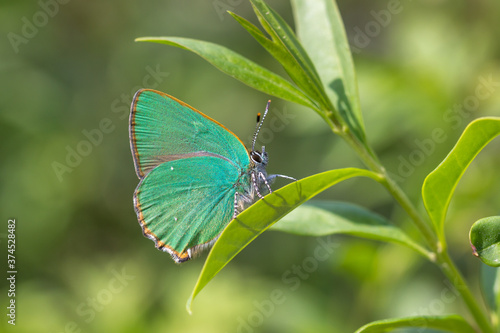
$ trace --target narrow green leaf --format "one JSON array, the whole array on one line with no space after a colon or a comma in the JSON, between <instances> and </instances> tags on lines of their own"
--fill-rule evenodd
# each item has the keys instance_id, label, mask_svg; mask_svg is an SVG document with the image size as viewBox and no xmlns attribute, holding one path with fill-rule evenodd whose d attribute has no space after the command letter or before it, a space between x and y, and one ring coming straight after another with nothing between
<instances>
[{"instance_id":1,"label":"narrow green leaf","mask_svg":"<svg viewBox=\"0 0 500 333\"><path fill-rule=\"evenodd\" d=\"M414 241L399 228L393 225L383 217L360 206L345 202L323 201L311 201L299 207L293 211L271 227L272 230L282 231L301 235L314 236L323 236L333 234L346 234L381 241L390 242L406 246L429 258L430 254L420 245Z\"/></svg>"},{"instance_id":2,"label":"narrow green leaf","mask_svg":"<svg viewBox=\"0 0 500 333\"><path fill-rule=\"evenodd\" d=\"M284 50L280 48L279 45L265 36L260 29L244 18L234 13L230 12L228 13L244 28L272 55L275 56L279 54Z\"/></svg>"},{"instance_id":3,"label":"narrow green leaf","mask_svg":"<svg viewBox=\"0 0 500 333\"><path fill-rule=\"evenodd\" d=\"M500 216L494 216L492 217L487 217L479 220L474 223L470 231L469 236L471 247L472 245L473 254L486 264L493 267L500 267Z\"/></svg>"},{"instance_id":4,"label":"narrow green leaf","mask_svg":"<svg viewBox=\"0 0 500 333\"><path fill-rule=\"evenodd\" d=\"M500 268L486 265L481 265L481 289L483 297L491 310L495 312L498 317L500 310Z\"/></svg>"},{"instance_id":5,"label":"narrow green leaf","mask_svg":"<svg viewBox=\"0 0 500 333\"><path fill-rule=\"evenodd\" d=\"M231 12L229 12L237 22L251 34L284 68L292 80L297 83L306 82L308 81L306 74L299 65L281 45L265 36L257 27L247 20L240 16ZM301 87L304 91L308 92L309 97L313 99L318 97L315 91L311 90L310 84L305 86ZM316 106L315 110L322 116L324 115L320 108Z\"/></svg>"},{"instance_id":6,"label":"narrow green leaf","mask_svg":"<svg viewBox=\"0 0 500 333\"><path fill-rule=\"evenodd\" d=\"M260 22L276 44L278 44L282 52L278 52L273 54L282 65L295 83L313 99L322 105L324 109L333 111L333 106L329 100L324 90L319 76L309 56L296 37L293 31L285 21L271 8L263 0L250 0L257 16Z\"/></svg>"},{"instance_id":7,"label":"narrow green leaf","mask_svg":"<svg viewBox=\"0 0 500 333\"><path fill-rule=\"evenodd\" d=\"M500 118L496 117L489 117L485 118L480 118L470 123L464 131L455 146L441 164L427 176L423 183L422 194L425 207L441 239L444 240L444 222L450 201L457 184L465 171L469 165L481 150L494 138L500 134Z\"/></svg>"},{"instance_id":8,"label":"narrow green leaf","mask_svg":"<svg viewBox=\"0 0 500 333\"><path fill-rule=\"evenodd\" d=\"M353 168L333 170L308 177L290 184L266 196L238 215L236 219L232 220L224 230L214 245L207 258L191 296L186 304L189 313L192 301L195 297L218 272L228 263L244 248L269 227L301 204L323 191L341 181L355 177L368 177L380 181L379 176L371 171Z\"/></svg>"},{"instance_id":9,"label":"narrow green leaf","mask_svg":"<svg viewBox=\"0 0 500 333\"><path fill-rule=\"evenodd\" d=\"M481 289L483 297L489 307L493 323L497 323L497 327L500 332L499 320L500 321L500 267L493 267L483 264L481 267Z\"/></svg>"},{"instance_id":10,"label":"narrow green leaf","mask_svg":"<svg viewBox=\"0 0 500 333\"><path fill-rule=\"evenodd\" d=\"M230 13L240 25L248 31L283 67L293 81L300 87L314 100L318 100L320 98L316 90L309 84L310 80L306 73L300 65L282 45L275 40L271 40L264 35L257 27L247 20L242 17L230 12ZM308 84L304 84L305 81Z\"/></svg>"},{"instance_id":11,"label":"narrow green leaf","mask_svg":"<svg viewBox=\"0 0 500 333\"><path fill-rule=\"evenodd\" d=\"M158 43L174 46L187 50L199 55L220 70L225 73L237 79L251 87L279 98L300 104L317 110L317 106L301 91L292 85L289 81L257 64L235 52L225 47L212 43L188 38L170 37L142 37L135 40Z\"/></svg>"},{"instance_id":12,"label":"narrow green leaf","mask_svg":"<svg viewBox=\"0 0 500 333\"><path fill-rule=\"evenodd\" d=\"M295 58L308 73L311 78L316 84L320 84L320 78L315 68L313 63L305 50L297 39L294 32L281 16L270 7L262 0L250 0L251 3L261 23L266 30L272 37L276 41L282 44L285 49Z\"/></svg>"},{"instance_id":13,"label":"narrow green leaf","mask_svg":"<svg viewBox=\"0 0 500 333\"><path fill-rule=\"evenodd\" d=\"M295 19L297 36L317 69L327 95L354 132L362 142L366 142L364 125L360 105L357 81L352 56L342 20L336 2L331 0L291 0Z\"/></svg>"},{"instance_id":14,"label":"narrow green leaf","mask_svg":"<svg viewBox=\"0 0 500 333\"><path fill-rule=\"evenodd\" d=\"M446 315L442 316L418 316L392 319L382 320L373 322L366 325L357 330L355 333L379 333L390 332L396 329L413 327L414 328L418 327L431 330L434 329L441 330L446 332L461 333L475 333L474 329L459 315Z\"/></svg>"}]
</instances>

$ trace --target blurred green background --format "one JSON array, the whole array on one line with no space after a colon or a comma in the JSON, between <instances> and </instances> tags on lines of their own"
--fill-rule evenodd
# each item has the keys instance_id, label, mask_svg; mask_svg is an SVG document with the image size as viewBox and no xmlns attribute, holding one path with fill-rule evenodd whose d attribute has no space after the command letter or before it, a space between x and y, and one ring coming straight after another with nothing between
<instances>
[{"instance_id":1,"label":"blurred green background","mask_svg":"<svg viewBox=\"0 0 500 333\"><path fill-rule=\"evenodd\" d=\"M2 269L0 331L28 332L351 332L371 320L400 316L457 312L464 310L459 299L442 298L448 287L439 270L405 248L348 237L332 237L333 253L293 286L283 277L314 254L318 239L268 232L256 240L213 280L194 302L192 317L185 312L185 304L204 261L204 257L177 266L168 255L155 249L151 241L143 237L133 209L132 197L137 181L128 143L128 109L134 92L141 87L157 88L182 100L226 125L246 142L253 132L256 112L262 112L269 97L226 76L193 54L169 46L134 42L137 36L182 36L212 41L227 46L274 71L284 73L276 63L224 10L231 10L256 22L248 2L240 0L115 1L43 0L39 1L4 1L0 6L0 78L0 192L2 268L7 260L6 242L8 218L16 218L17 314L15 328L7 324L6 269ZM420 186L425 176L443 159L469 121L481 116L500 115L500 7L499 1L401 0L397 12L386 15L393 1L341 0L339 5L353 50L368 137L395 178L420 205ZM312 111L273 98L271 118L286 112L289 122L263 140L270 155L268 171L300 178L334 168L361 165L357 158ZM500 213L499 142L493 142L471 167L460 184L449 211L447 227L451 251L466 277L477 287L480 262L471 255L467 233L475 219ZM364 178L341 183L319 196L324 199L344 200L366 206L397 222L411 233L406 216L380 186ZM293 25L290 3L285 1L268 2ZM269 306L270 294L277 289L282 303ZM441 142L432 141L432 131L443 129ZM87 156L67 156L77 149ZM477 90L491 92L478 98ZM93 133L93 143L89 144L88 133Z\"/></svg>"}]
</instances>

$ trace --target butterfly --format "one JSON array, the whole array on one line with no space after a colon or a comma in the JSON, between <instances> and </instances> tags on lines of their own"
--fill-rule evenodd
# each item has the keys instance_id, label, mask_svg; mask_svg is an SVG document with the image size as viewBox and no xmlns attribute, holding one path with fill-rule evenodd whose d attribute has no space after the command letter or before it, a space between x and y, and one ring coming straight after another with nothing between
<instances>
[{"instance_id":1,"label":"butterfly","mask_svg":"<svg viewBox=\"0 0 500 333\"><path fill-rule=\"evenodd\" d=\"M148 89L140 89L134 96L131 107L129 130L130 143L136 173L140 180L133 197L135 210L144 235L154 241L157 248L170 254L174 261L178 263L185 262L213 244L227 224L249 205L265 194L272 192L270 185L275 178L280 177L296 180L294 178L282 175L267 175L266 168L268 161L268 155L263 145L261 151L255 150L256 139L269 108L269 101L262 119L259 114L251 150L247 149L241 140L232 132L218 122L183 102L162 92Z\"/></svg>"}]
</instances>

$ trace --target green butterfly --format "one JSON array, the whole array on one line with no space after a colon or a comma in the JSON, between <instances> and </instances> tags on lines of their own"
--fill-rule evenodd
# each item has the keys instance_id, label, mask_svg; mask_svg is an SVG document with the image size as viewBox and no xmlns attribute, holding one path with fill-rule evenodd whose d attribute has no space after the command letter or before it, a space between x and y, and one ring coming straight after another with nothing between
<instances>
[{"instance_id":1,"label":"green butterfly","mask_svg":"<svg viewBox=\"0 0 500 333\"><path fill-rule=\"evenodd\" d=\"M169 253L176 263L180 263L189 260L200 251L211 246L228 223L250 204L271 190L270 184L277 176L295 180L291 177L280 175L267 175L266 168L268 157L264 146L260 152L254 149L256 138L269 107L269 101L263 117L258 123L252 144L252 148L249 152L237 136L221 124L181 101L162 92L142 88L134 96L131 108L130 121L130 142L136 172L140 182L134 193L134 206L144 235L154 241L157 248Z\"/></svg>"}]
</instances>

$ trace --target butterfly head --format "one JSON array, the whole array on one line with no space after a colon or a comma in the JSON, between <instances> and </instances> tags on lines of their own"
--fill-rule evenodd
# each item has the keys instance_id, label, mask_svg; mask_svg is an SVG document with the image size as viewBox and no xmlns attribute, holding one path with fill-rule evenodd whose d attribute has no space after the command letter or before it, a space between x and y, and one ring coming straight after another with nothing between
<instances>
[{"instance_id":1,"label":"butterfly head","mask_svg":"<svg viewBox=\"0 0 500 333\"><path fill-rule=\"evenodd\" d=\"M257 167L264 168L267 166L268 162L268 155L266 151L264 145L262 148L262 152L256 150L252 150L250 154L250 157L252 161L256 166Z\"/></svg>"}]
</instances>

